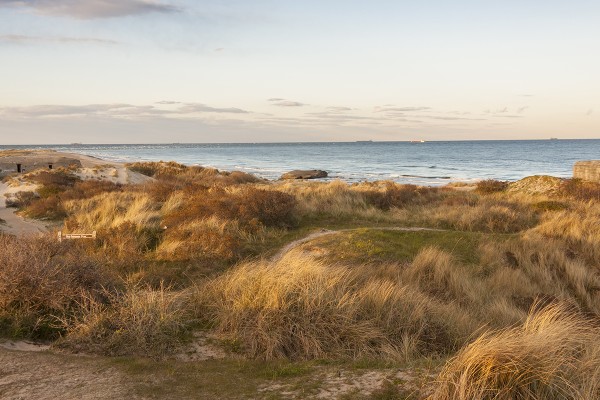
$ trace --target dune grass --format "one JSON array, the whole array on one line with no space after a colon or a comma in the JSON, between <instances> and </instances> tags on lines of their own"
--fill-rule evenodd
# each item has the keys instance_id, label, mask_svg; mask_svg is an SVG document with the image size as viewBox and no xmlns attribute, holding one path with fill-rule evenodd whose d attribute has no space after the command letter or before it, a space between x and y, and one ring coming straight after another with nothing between
<instances>
[{"instance_id":1,"label":"dune grass","mask_svg":"<svg viewBox=\"0 0 600 400\"><path fill-rule=\"evenodd\" d=\"M339 181L306 183L290 182L267 183L245 174L187 167L174 163L146 163L130 166L156 179L139 186L92 184L70 178L68 170L37 175L38 194L23 198L22 210L39 208L39 218L65 217L64 231L98 231L97 241L57 244L51 237L18 239L0 235L0 315L3 335L55 340L68 350L111 355L134 355L165 359L177 352L195 328L208 332L239 358L267 364L319 362L404 362L451 357L430 399L589 399L598 398L598 340L597 319L600 313L600 211L594 185L543 179L518 183L482 182L475 191L447 188L424 188L387 182L348 184ZM285 243L322 228L346 230L306 242L277 261L268 260ZM393 382L375 394L379 398L404 395ZM401 231L398 227L423 227L431 230ZM545 185L553 190L536 190Z\"/></svg>"},{"instance_id":2,"label":"dune grass","mask_svg":"<svg viewBox=\"0 0 600 400\"><path fill-rule=\"evenodd\" d=\"M439 383L430 400L465 400L469 399L494 400L510 400L567 399L588 400L597 399L600 394L600 349L598 343L600 333L596 323L575 314L561 306L553 305L533 312L521 327L483 334L463 349L446 366L438 378Z\"/></svg>"}]
</instances>

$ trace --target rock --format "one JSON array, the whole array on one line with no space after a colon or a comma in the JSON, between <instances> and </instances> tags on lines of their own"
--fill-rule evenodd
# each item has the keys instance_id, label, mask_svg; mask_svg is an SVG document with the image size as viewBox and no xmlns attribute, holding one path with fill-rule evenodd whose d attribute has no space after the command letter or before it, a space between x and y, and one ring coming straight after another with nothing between
<instances>
[{"instance_id":1,"label":"rock","mask_svg":"<svg viewBox=\"0 0 600 400\"><path fill-rule=\"evenodd\" d=\"M600 182L600 159L595 161L580 161L575 163L573 173L573 177L579 179L587 181Z\"/></svg>"},{"instance_id":2,"label":"rock","mask_svg":"<svg viewBox=\"0 0 600 400\"><path fill-rule=\"evenodd\" d=\"M284 180L289 179L315 179L324 178L328 177L328 172L321 170L296 170L283 174L280 179Z\"/></svg>"}]
</instances>

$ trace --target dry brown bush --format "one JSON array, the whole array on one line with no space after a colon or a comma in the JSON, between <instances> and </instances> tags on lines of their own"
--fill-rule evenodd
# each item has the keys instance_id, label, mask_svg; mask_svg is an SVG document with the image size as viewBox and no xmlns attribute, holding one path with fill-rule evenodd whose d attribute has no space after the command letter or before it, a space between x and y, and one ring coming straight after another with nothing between
<instances>
[{"instance_id":1,"label":"dry brown bush","mask_svg":"<svg viewBox=\"0 0 600 400\"><path fill-rule=\"evenodd\" d=\"M600 263L600 204L593 202L587 203L571 203L571 209L544 214L541 223L535 229L535 231L545 237L559 240L565 243L568 247L568 253L571 258L579 257L596 268Z\"/></svg>"},{"instance_id":2,"label":"dry brown bush","mask_svg":"<svg viewBox=\"0 0 600 400\"><path fill-rule=\"evenodd\" d=\"M3 322L1 331L12 336L40 338L46 339L55 337L64 330L57 319L71 313L81 299L82 293L86 292L91 296L98 296L103 287L111 286L112 279L93 257L88 256L76 243L58 243L50 237L32 237L18 238L0 235L0 318Z\"/></svg>"},{"instance_id":3,"label":"dry brown bush","mask_svg":"<svg viewBox=\"0 0 600 400\"><path fill-rule=\"evenodd\" d=\"M56 169L51 172L47 171L43 171L34 173L28 176L28 179L40 185L48 187L65 188L74 186L79 180L78 178L66 169Z\"/></svg>"},{"instance_id":4,"label":"dry brown bush","mask_svg":"<svg viewBox=\"0 0 600 400\"><path fill-rule=\"evenodd\" d=\"M136 355L160 359L171 354L181 346L187 333L194 322L189 315L187 303L188 296L182 292L177 292L162 286L156 289L130 284L125 290L105 292L106 301L100 302L93 296L87 296L79 301L79 307L75 315L64 322L67 327L66 336L58 342L58 346L72 350L113 356Z\"/></svg>"},{"instance_id":5,"label":"dry brown bush","mask_svg":"<svg viewBox=\"0 0 600 400\"><path fill-rule=\"evenodd\" d=\"M197 166L187 166L174 162L164 162L140 162L127 165L129 169L155 178L162 181L167 181L178 186L180 188L189 184L199 184L207 186L227 186L251 183L259 183L261 180L253 175L239 171L220 171L216 169Z\"/></svg>"},{"instance_id":6,"label":"dry brown bush","mask_svg":"<svg viewBox=\"0 0 600 400\"><path fill-rule=\"evenodd\" d=\"M30 179L40 185L36 190L37 195L27 195L23 194L23 199L16 204L19 208L23 208L26 215L31 218L40 219L60 220L66 218L68 214L64 205L65 201L89 198L103 193L121 190L121 186L110 182L102 181L82 181L78 178L67 171L61 170L56 170L56 172L49 172L43 171L31 176Z\"/></svg>"},{"instance_id":7,"label":"dry brown bush","mask_svg":"<svg viewBox=\"0 0 600 400\"><path fill-rule=\"evenodd\" d=\"M292 225L294 221L294 212L296 205L295 197L282 192L248 187L236 192L232 192L217 188L205 189L188 193L177 206L169 211L163 218L164 224L169 227L176 227L191 221L214 217L223 220L236 220L240 225L255 226L259 223L265 226L283 227Z\"/></svg>"},{"instance_id":8,"label":"dry brown bush","mask_svg":"<svg viewBox=\"0 0 600 400\"><path fill-rule=\"evenodd\" d=\"M379 189L367 190L363 192L366 197L366 202L382 210L388 210L391 208L403 207L410 204L424 204L432 201L440 192L439 188L423 187L412 185L402 185L391 182L384 182L384 189Z\"/></svg>"},{"instance_id":9,"label":"dry brown bush","mask_svg":"<svg viewBox=\"0 0 600 400\"><path fill-rule=\"evenodd\" d=\"M600 183L584 181L579 179L565 179L561 184L558 191L559 195L575 198L575 199L585 201L600 201Z\"/></svg>"},{"instance_id":10,"label":"dry brown bush","mask_svg":"<svg viewBox=\"0 0 600 400\"><path fill-rule=\"evenodd\" d=\"M6 197L6 207L17 208L24 208L30 205L34 201L38 198L35 192L29 191L20 191L22 192L17 192L11 195Z\"/></svg>"},{"instance_id":11,"label":"dry brown bush","mask_svg":"<svg viewBox=\"0 0 600 400\"><path fill-rule=\"evenodd\" d=\"M508 189L509 183L504 181L500 181L492 179L488 179L477 182L476 187L476 191L481 194L488 194L502 192Z\"/></svg>"},{"instance_id":12,"label":"dry brown bush","mask_svg":"<svg viewBox=\"0 0 600 400\"><path fill-rule=\"evenodd\" d=\"M457 201L455 196L451 202L443 202L439 205L415 207L397 211L397 217L408 220L415 225L435 226L440 228L467 231L473 231L493 233L513 233L532 228L539 220L538 214L527 204L518 202L488 198L472 201L468 197L463 201Z\"/></svg>"},{"instance_id":13,"label":"dry brown bush","mask_svg":"<svg viewBox=\"0 0 600 400\"><path fill-rule=\"evenodd\" d=\"M246 238L242 230L237 223L212 217L208 219L192 221L169 229L165 232L164 239L157 248L156 255L158 259L175 261L196 260L223 262L230 262L243 256L243 244Z\"/></svg>"}]
</instances>

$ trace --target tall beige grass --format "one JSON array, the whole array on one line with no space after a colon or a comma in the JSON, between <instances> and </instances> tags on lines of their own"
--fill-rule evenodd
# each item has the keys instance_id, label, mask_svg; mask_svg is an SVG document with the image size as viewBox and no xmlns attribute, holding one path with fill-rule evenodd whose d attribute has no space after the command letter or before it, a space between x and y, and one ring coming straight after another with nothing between
<instances>
[{"instance_id":1,"label":"tall beige grass","mask_svg":"<svg viewBox=\"0 0 600 400\"><path fill-rule=\"evenodd\" d=\"M420 353L443 352L465 342L473 324L457 304L437 300L401 281L389 271L378 277L367 269L328 265L293 251L276 263L258 262L243 264L215 279L199 292L200 307L209 321L226 340L239 344L245 353L254 358L269 359L282 358L301 359L372 356L404 358Z\"/></svg>"},{"instance_id":2,"label":"tall beige grass","mask_svg":"<svg viewBox=\"0 0 600 400\"><path fill-rule=\"evenodd\" d=\"M484 334L460 351L456 357L448 363L439 377L438 385L430 400L517 400L568 399L587 400L598 399L600 395L600 330L592 322L570 312L566 307L553 305L539 310L534 310L522 327Z\"/></svg>"},{"instance_id":3,"label":"tall beige grass","mask_svg":"<svg viewBox=\"0 0 600 400\"><path fill-rule=\"evenodd\" d=\"M113 356L126 355L137 355L157 358L161 358L171 354L180 347L193 321L190 317L187 293L175 291L163 286L155 289L138 285L130 285L125 291L105 291L105 300L101 302L94 297L86 296L80 301L78 309L68 318L63 319L67 334L59 341L58 346L74 350Z\"/></svg>"},{"instance_id":4,"label":"tall beige grass","mask_svg":"<svg viewBox=\"0 0 600 400\"><path fill-rule=\"evenodd\" d=\"M160 204L156 203L147 194L136 192L114 192L99 195L91 198L66 202L65 207L71 216L67 224L74 227L74 229L97 230L115 228L127 223L140 227L155 227L159 225L161 217L160 210Z\"/></svg>"}]
</instances>

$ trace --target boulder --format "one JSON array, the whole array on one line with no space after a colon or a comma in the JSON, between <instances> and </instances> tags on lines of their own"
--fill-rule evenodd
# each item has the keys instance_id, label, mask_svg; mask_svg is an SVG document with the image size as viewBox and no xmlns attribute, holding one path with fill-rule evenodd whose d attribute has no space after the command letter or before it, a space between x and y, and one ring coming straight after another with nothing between
<instances>
[{"instance_id":1,"label":"boulder","mask_svg":"<svg viewBox=\"0 0 600 400\"><path fill-rule=\"evenodd\" d=\"M286 173L282 175L280 179L284 180L289 179L315 179L324 178L328 177L328 172L321 170L295 170Z\"/></svg>"},{"instance_id":2,"label":"boulder","mask_svg":"<svg viewBox=\"0 0 600 400\"><path fill-rule=\"evenodd\" d=\"M600 159L595 161L580 161L575 163L573 174L573 178L581 179L587 181L600 182Z\"/></svg>"}]
</instances>

